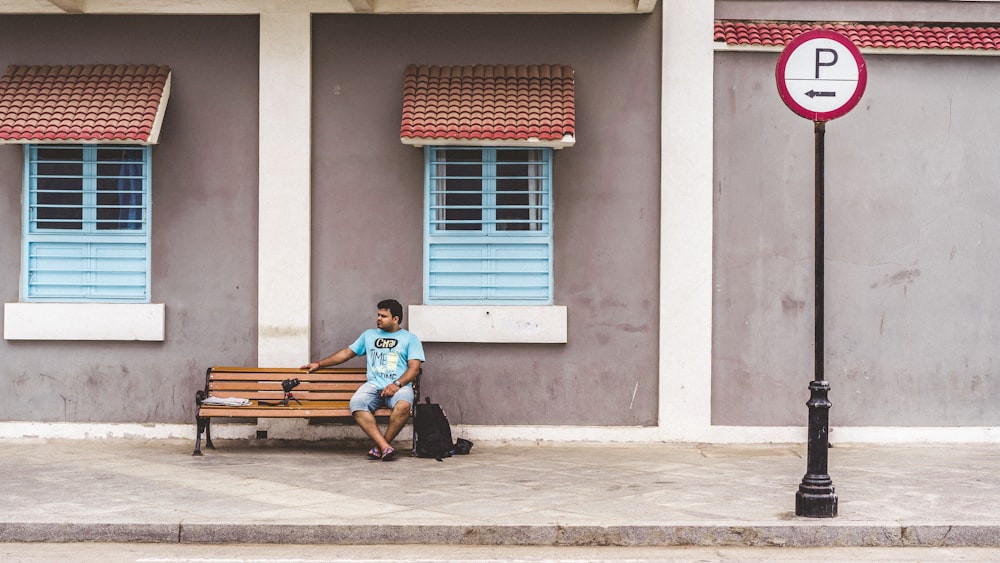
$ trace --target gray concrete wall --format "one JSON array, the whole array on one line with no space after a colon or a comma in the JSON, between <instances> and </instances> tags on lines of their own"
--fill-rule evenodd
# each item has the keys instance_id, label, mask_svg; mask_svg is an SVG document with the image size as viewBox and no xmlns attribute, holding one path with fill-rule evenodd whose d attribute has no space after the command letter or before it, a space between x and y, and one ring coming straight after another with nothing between
<instances>
[{"instance_id":1,"label":"gray concrete wall","mask_svg":"<svg viewBox=\"0 0 1000 563\"><path fill-rule=\"evenodd\" d=\"M832 386L832 426L996 426L1000 419L995 403L999 390L1000 305L994 285L1000 270L1000 196L1000 161L995 157L1000 141L994 118L995 93L1000 85L1000 59L993 57L867 55L868 88L860 104L849 114L826 125L826 375ZM715 278L712 420L717 425L800 425L806 422L807 383L813 378L813 124L793 114L779 100L773 75L778 53L722 53L716 53Z\"/></svg>"},{"instance_id":2,"label":"gray concrete wall","mask_svg":"<svg viewBox=\"0 0 1000 563\"><path fill-rule=\"evenodd\" d=\"M408 63L447 64L500 63L558 63L576 66L578 144L555 157L556 304L569 306L570 343L556 346L429 344L425 393L446 405L454 422L493 424L656 424L658 179L659 15L589 17L391 17L317 16L314 21L314 348L316 355L341 347L373 322L375 300L391 294L410 304L421 300L422 152L398 142L403 70ZM0 18L0 64L164 63L174 68L173 88L160 143L154 150L153 221L153 301L167 303L167 339L163 343L47 342L0 342L0 378L10 398L0 404L0 420L139 422L187 422L192 416L192 396L208 365L256 363L257 123L257 19L248 17L58 17ZM21 147L0 147L0 272L0 300L17 301L20 246Z\"/></svg>"},{"instance_id":3,"label":"gray concrete wall","mask_svg":"<svg viewBox=\"0 0 1000 563\"><path fill-rule=\"evenodd\" d=\"M345 345L374 323L374 303L389 295L407 304L419 303L422 296L422 150L400 144L398 136L403 74L406 64L554 63L574 65L576 72L577 146L556 152L554 167L555 303L569 307L569 342L564 345L484 345L427 343L424 394L445 405L454 424L651 425L656 424L657 364L659 85L659 13L640 16L314 16L314 310L313 351L317 358Z\"/></svg>"},{"instance_id":4,"label":"gray concrete wall","mask_svg":"<svg viewBox=\"0 0 1000 563\"><path fill-rule=\"evenodd\" d=\"M0 341L0 385L5 393L0 405L0 420L92 422L189 422L193 417L193 392L203 384L205 367L218 363L252 364L256 363L257 127L257 81L258 23L256 17L122 17L78 16L32 17L5 16L0 19L0 69L12 64L152 63L172 66L172 91L162 129L161 142L153 150L153 200L152 301L166 304L166 341L161 343ZM13 145L0 146L0 296L0 302L17 302L20 264L22 147Z\"/></svg>"}]
</instances>

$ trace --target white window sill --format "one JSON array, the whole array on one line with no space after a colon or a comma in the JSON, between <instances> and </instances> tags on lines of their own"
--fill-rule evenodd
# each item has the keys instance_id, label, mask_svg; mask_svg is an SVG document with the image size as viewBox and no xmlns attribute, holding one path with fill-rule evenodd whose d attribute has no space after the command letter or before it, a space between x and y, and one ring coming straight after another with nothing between
<instances>
[{"instance_id":1,"label":"white window sill","mask_svg":"<svg viewBox=\"0 0 1000 563\"><path fill-rule=\"evenodd\" d=\"M424 342L505 343L567 343L567 308L563 306L486 306L456 305L440 306L414 305L408 307L407 322L408 329Z\"/></svg>"},{"instance_id":2,"label":"white window sill","mask_svg":"<svg viewBox=\"0 0 1000 563\"><path fill-rule=\"evenodd\" d=\"M165 337L165 304L67 303L4 303L3 331L5 340L83 340L106 341L163 341Z\"/></svg>"}]
</instances>

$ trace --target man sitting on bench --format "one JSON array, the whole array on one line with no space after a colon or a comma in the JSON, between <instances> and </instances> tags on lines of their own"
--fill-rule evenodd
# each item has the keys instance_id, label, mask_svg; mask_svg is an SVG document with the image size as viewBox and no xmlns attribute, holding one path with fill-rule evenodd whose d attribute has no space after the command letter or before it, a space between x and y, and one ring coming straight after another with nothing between
<instances>
[{"instance_id":1,"label":"man sitting on bench","mask_svg":"<svg viewBox=\"0 0 1000 563\"><path fill-rule=\"evenodd\" d=\"M396 452L391 443L405 425L409 417L414 398L412 383L416 379L425 358L421 342L416 336L400 326L403 316L402 305L393 298L377 303L376 328L367 330L352 344L319 361L310 363L300 368L311 372L319 368L335 366L362 354L367 356L367 382L360 387L350 401L350 410L358 426L374 441L375 445L367 454L369 459L393 460ZM384 405L392 410L384 436L380 431L373 412Z\"/></svg>"}]
</instances>

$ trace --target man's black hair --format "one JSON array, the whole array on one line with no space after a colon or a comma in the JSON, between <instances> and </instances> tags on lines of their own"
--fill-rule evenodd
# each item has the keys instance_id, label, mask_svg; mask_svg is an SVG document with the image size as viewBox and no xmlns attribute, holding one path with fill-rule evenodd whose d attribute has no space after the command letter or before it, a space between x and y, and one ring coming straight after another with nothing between
<instances>
[{"instance_id":1,"label":"man's black hair","mask_svg":"<svg viewBox=\"0 0 1000 563\"><path fill-rule=\"evenodd\" d=\"M399 322L402 322L403 318L403 307L396 299L387 299L380 301L377 305L377 309L386 309L390 311L391 316L399 318Z\"/></svg>"}]
</instances>

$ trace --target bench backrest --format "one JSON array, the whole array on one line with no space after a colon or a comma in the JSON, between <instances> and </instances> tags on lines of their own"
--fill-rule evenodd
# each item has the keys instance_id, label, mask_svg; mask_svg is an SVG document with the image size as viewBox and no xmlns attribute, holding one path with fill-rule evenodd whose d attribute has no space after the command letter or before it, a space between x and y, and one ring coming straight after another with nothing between
<instances>
[{"instance_id":1,"label":"bench backrest","mask_svg":"<svg viewBox=\"0 0 1000 563\"><path fill-rule=\"evenodd\" d=\"M345 367L327 368L308 373L304 370L284 368L264 368L216 366L208 369L206 376L206 389L210 395L225 398L243 398L252 400L279 401L284 398L283 381L287 379L299 378L300 384L291 390L292 396L301 401L348 401L361 384L366 381L366 371L364 367L355 368Z\"/></svg>"}]
</instances>

